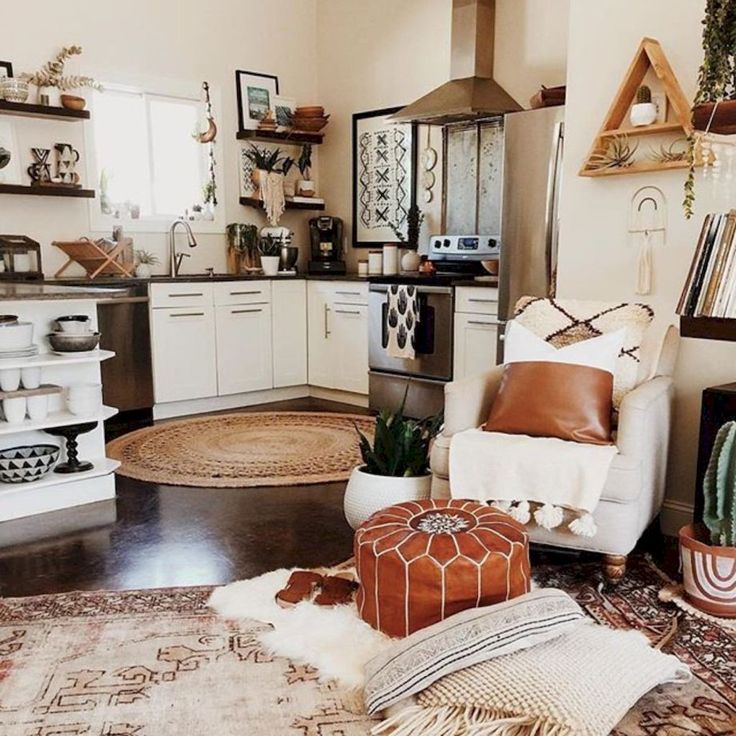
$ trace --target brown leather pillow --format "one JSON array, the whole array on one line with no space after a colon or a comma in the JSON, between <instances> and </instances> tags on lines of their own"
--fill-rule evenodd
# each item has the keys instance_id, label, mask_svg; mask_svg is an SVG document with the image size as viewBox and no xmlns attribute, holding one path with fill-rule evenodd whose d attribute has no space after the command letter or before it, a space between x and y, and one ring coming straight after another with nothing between
<instances>
[{"instance_id":1,"label":"brown leather pillow","mask_svg":"<svg viewBox=\"0 0 736 736\"><path fill-rule=\"evenodd\" d=\"M591 444L611 444L612 374L599 368L554 362L535 361L506 364L500 387L484 429L495 432L557 438Z\"/></svg>"}]
</instances>

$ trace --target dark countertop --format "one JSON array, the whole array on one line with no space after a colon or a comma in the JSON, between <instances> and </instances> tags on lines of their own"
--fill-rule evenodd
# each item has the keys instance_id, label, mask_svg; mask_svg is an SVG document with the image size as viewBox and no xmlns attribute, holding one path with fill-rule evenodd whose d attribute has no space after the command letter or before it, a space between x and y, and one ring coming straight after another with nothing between
<instances>
[{"instance_id":1,"label":"dark countertop","mask_svg":"<svg viewBox=\"0 0 736 736\"><path fill-rule=\"evenodd\" d=\"M0 283L0 301L6 301L25 300L29 301L40 300L46 301L51 300L100 300L126 296L126 289L95 288L87 285L88 281L82 287L62 286L50 282L18 283L7 282L9 283Z\"/></svg>"}]
</instances>

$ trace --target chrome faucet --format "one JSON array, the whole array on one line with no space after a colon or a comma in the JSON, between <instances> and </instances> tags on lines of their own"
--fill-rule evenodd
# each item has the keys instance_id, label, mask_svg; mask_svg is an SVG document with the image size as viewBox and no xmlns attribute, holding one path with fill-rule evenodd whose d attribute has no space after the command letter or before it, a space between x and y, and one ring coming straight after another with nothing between
<instances>
[{"instance_id":1,"label":"chrome faucet","mask_svg":"<svg viewBox=\"0 0 736 736\"><path fill-rule=\"evenodd\" d=\"M191 249L197 246L197 242L190 226L184 219L178 219L172 223L169 232L169 246L170 268L170 275L174 277L178 277L183 258L191 256L187 253L176 253L176 226L183 225L186 231L188 245Z\"/></svg>"}]
</instances>

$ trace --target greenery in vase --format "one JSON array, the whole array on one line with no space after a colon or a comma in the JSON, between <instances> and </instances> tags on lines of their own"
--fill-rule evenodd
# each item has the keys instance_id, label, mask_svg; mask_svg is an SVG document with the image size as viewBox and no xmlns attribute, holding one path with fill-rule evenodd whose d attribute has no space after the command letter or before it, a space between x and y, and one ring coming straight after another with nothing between
<instances>
[{"instance_id":1,"label":"greenery in vase","mask_svg":"<svg viewBox=\"0 0 736 736\"><path fill-rule=\"evenodd\" d=\"M297 165L304 180L311 180L312 155L312 144L303 144L297 164Z\"/></svg>"},{"instance_id":2,"label":"greenery in vase","mask_svg":"<svg viewBox=\"0 0 736 736\"><path fill-rule=\"evenodd\" d=\"M148 251L142 250L136 250L135 253L136 263L140 265L147 265L152 266L157 265L161 262L158 257Z\"/></svg>"},{"instance_id":3,"label":"greenery in vase","mask_svg":"<svg viewBox=\"0 0 736 736\"><path fill-rule=\"evenodd\" d=\"M693 107L703 104L736 99L736 0L707 0L703 24L702 43L704 55L698 76L698 85ZM693 207L695 199L695 169L696 157L695 153L696 139L690 135L688 151L689 168L684 187L683 209L688 220L694 215Z\"/></svg>"},{"instance_id":4,"label":"greenery in vase","mask_svg":"<svg viewBox=\"0 0 736 736\"><path fill-rule=\"evenodd\" d=\"M249 148L245 151L245 155L248 159L254 165L255 169L262 170L270 173L276 170L282 159L281 153L281 149L277 148L276 149L260 148L252 143Z\"/></svg>"},{"instance_id":5,"label":"greenery in vase","mask_svg":"<svg viewBox=\"0 0 736 736\"><path fill-rule=\"evenodd\" d=\"M281 172L286 178L295 164L296 160L292 157L286 156L282 158L281 165Z\"/></svg>"},{"instance_id":6,"label":"greenery in vase","mask_svg":"<svg viewBox=\"0 0 736 736\"><path fill-rule=\"evenodd\" d=\"M78 45L74 45L67 47L63 47L52 60L43 65L40 70L32 73L23 73L20 78L39 87L54 87L62 91L67 91L83 87L89 87L102 91L102 86L96 81L90 77L73 75L64 76L64 67L69 58L82 54L82 47Z\"/></svg>"},{"instance_id":7,"label":"greenery in vase","mask_svg":"<svg viewBox=\"0 0 736 736\"><path fill-rule=\"evenodd\" d=\"M260 239L258 249L262 257L277 257L280 255L281 239L271 235L266 235Z\"/></svg>"},{"instance_id":8,"label":"greenery in vase","mask_svg":"<svg viewBox=\"0 0 736 736\"><path fill-rule=\"evenodd\" d=\"M442 412L434 416L421 420L413 420L404 416L404 412L406 397L397 411L384 410L377 416L373 443L356 427L360 440L360 449L364 465L361 469L368 474L395 477L419 477L427 474L430 442L439 433L444 420Z\"/></svg>"},{"instance_id":9,"label":"greenery in vase","mask_svg":"<svg viewBox=\"0 0 736 736\"><path fill-rule=\"evenodd\" d=\"M242 254L248 253L252 254L258 251L259 234L258 227L252 224L234 223L226 225L226 233L230 247Z\"/></svg>"}]
</instances>

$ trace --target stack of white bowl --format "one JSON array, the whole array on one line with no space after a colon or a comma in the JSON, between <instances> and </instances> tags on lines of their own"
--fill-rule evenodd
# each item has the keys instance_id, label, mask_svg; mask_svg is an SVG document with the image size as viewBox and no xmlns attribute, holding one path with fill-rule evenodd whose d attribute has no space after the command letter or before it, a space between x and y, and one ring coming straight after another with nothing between
<instances>
[{"instance_id":1,"label":"stack of white bowl","mask_svg":"<svg viewBox=\"0 0 736 736\"><path fill-rule=\"evenodd\" d=\"M0 362L4 359L16 359L36 355L39 350L33 343L33 323L19 321L16 315L0 315Z\"/></svg>"},{"instance_id":2,"label":"stack of white bowl","mask_svg":"<svg viewBox=\"0 0 736 736\"><path fill-rule=\"evenodd\" d=\"M98 383L78 383L67 386L66 393L67 407L71 413L77 416L92 417L98 414L102 407L102 385Z\"/></svg>"}]
</instances>

